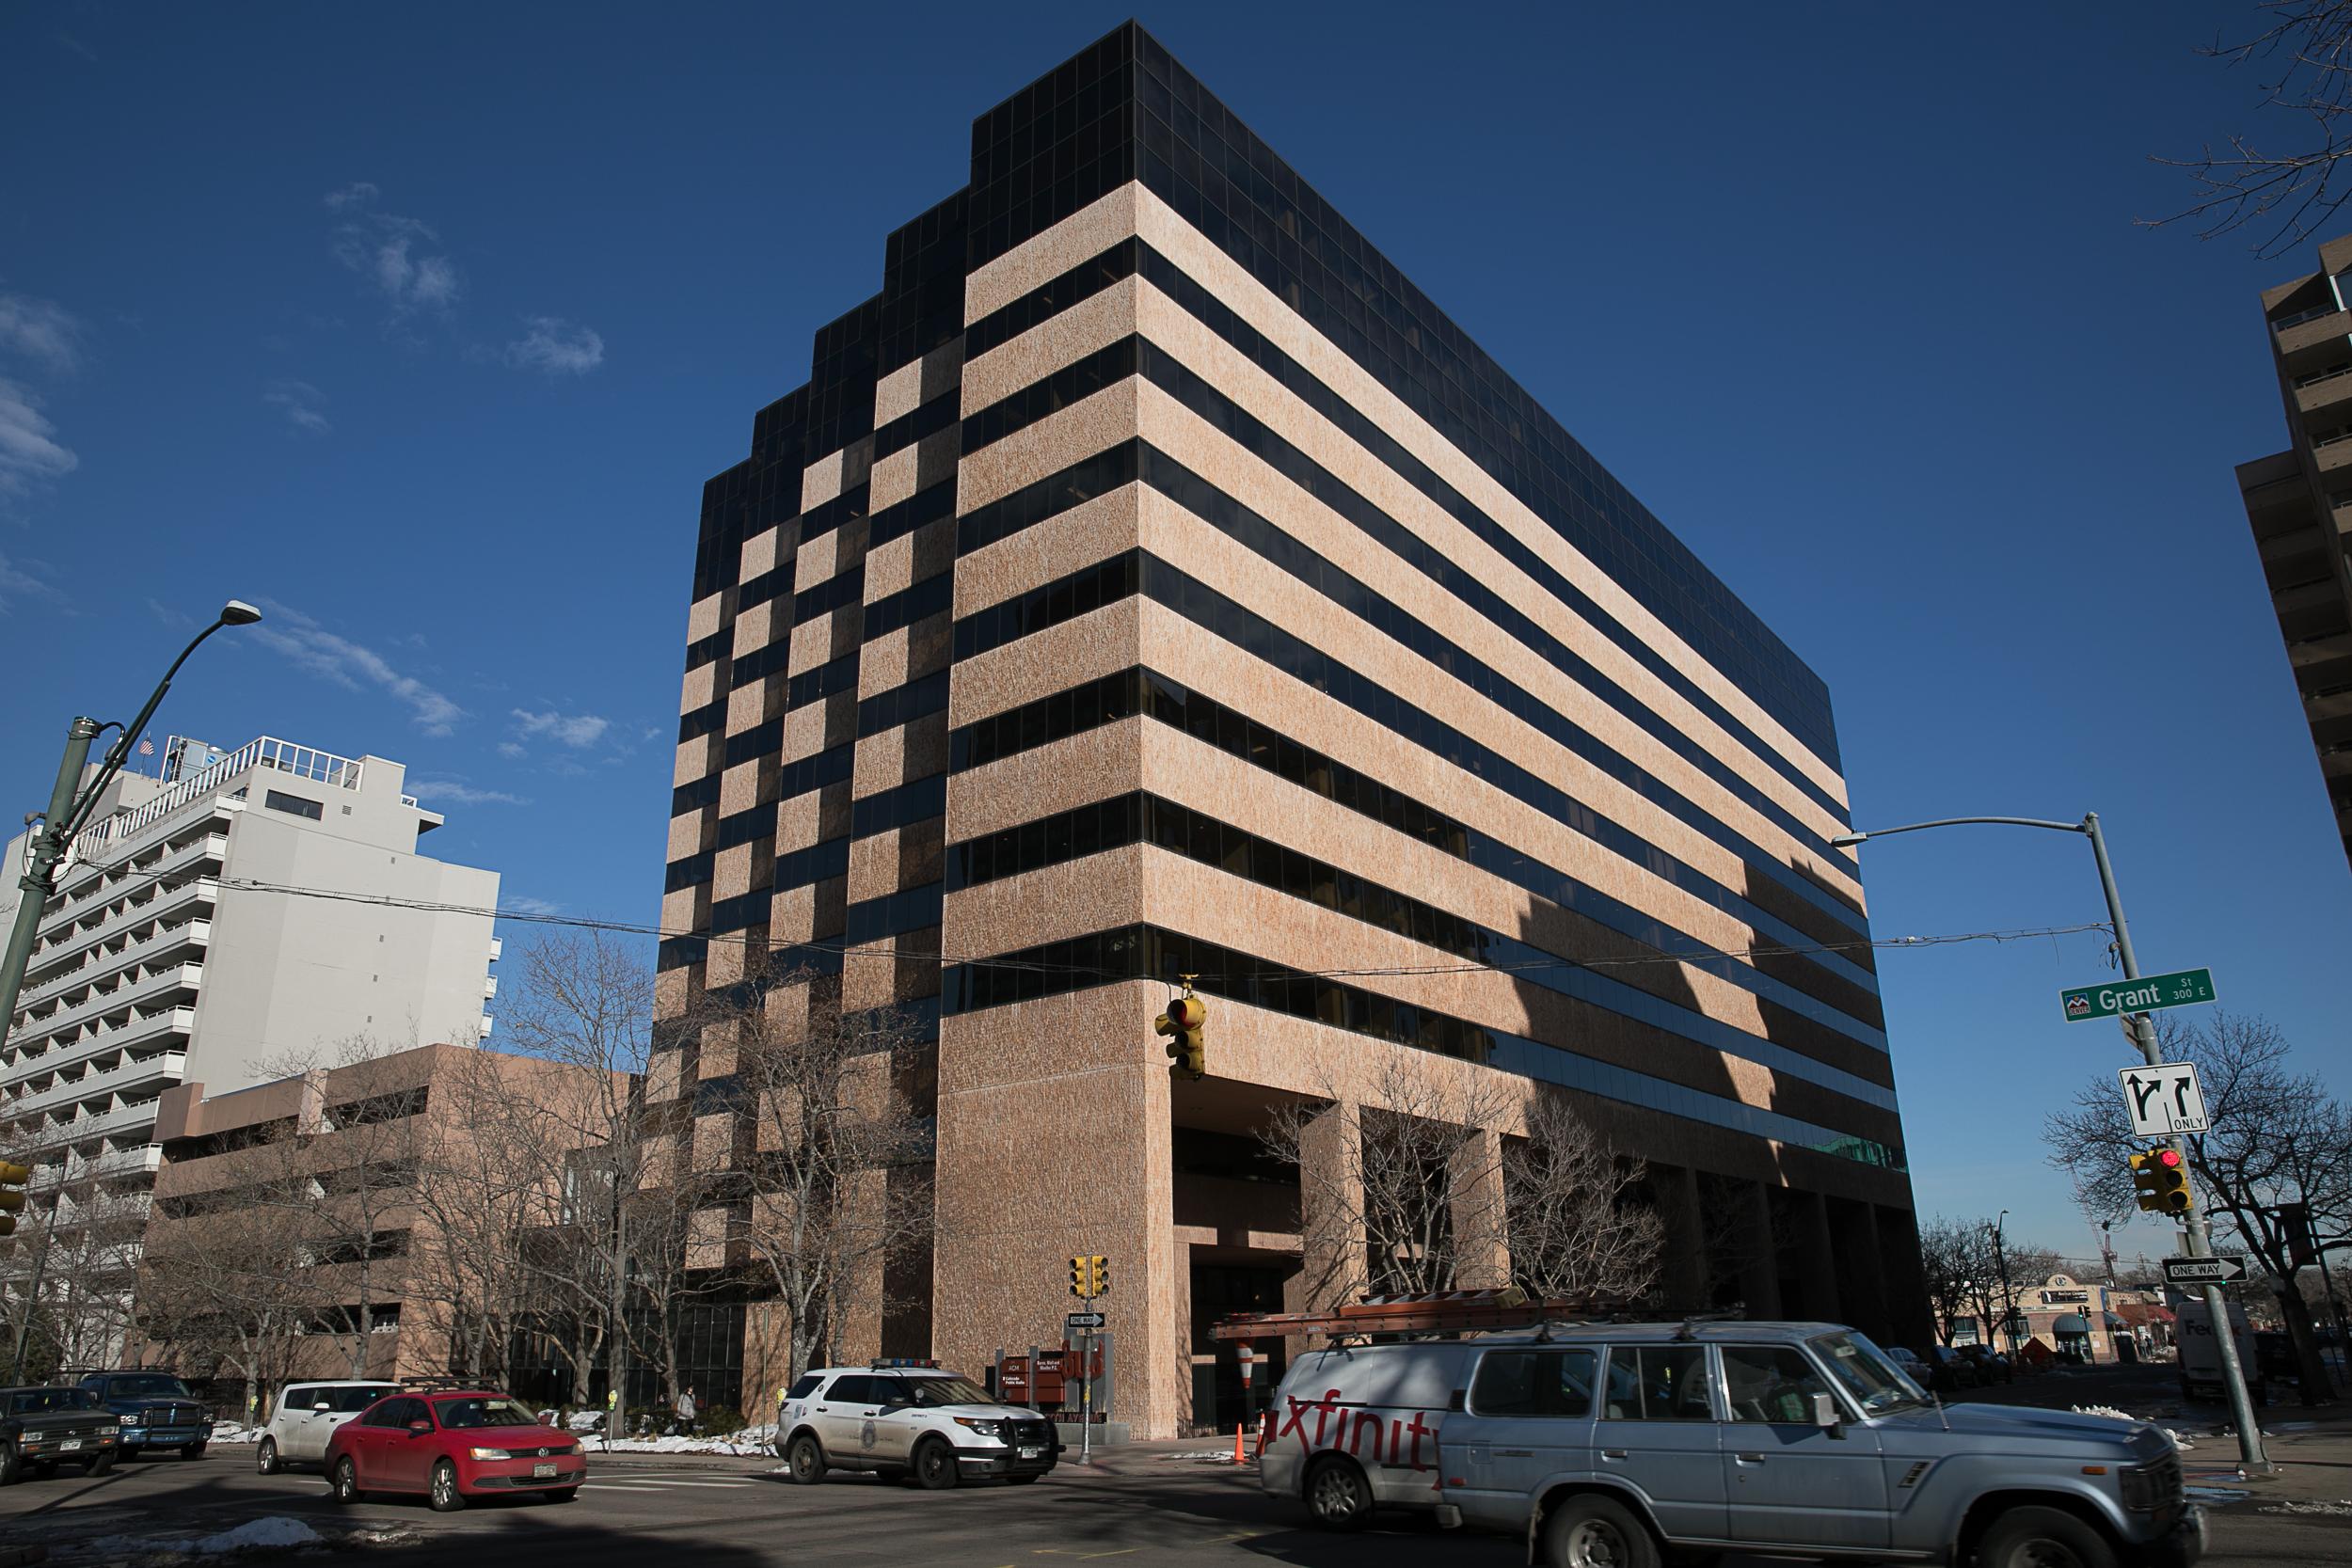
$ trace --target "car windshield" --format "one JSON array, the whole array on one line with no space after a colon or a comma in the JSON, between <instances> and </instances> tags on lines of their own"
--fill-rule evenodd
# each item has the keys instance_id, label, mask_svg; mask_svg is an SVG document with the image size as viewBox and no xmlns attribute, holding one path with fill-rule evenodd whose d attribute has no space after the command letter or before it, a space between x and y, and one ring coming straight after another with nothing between
<instances>
[{"instance_id":1,"label":"car windshield","mask_svg":"<svg viewBox=\"0 0 2352 1568\"><path fill-rule=\"evenodd\" d=\"M10 1408L13 1414L27 1414L64 1410L86 1410L95 1408L98 1402L88 1391L76 1387L49 1387L24 1391L11 1396Z\"/></svg>"},{"instance_id":2,"label":"car windshield","mask_svg":"<svg viewBox=\"0 0 2352 1568\"><path fill-rule=\"evenodd\" d=\"M914 1402L919 1405L931 1406L964 1404L992 1404L996 1402L987 1392L965 1378L949 1376L907 1380L912 1388Z\"/></svg>"},{"instance_id":3,"label":"car windshield","mask_svg":"<svg viewBox=\"0 0 2352 1568\"><path fill-rule=\"evenodd\" d=\"M108 1380L108 1395L114 1398L192 1398L184 1385L175 1376L153 1374L114 1376Z\"/></svg>"},{"instance_id":4,"label":"car windshield","mask_svg":"<svg viewBox=\"0 0 2352 1568\"><path fill-rule=\"evenodd\" d=\"M457 1429L534 1426L539 1424L535 1415L510 1399L500 1397L466 1397L434 1401L434 1409L443 1428Z\"/></svg>"},{"instance_id":5,"label":"car windshield","mask_svg":"<svg viewBox=\"0 0 2352 1568\"><path fill-rule=\"evenodd\" d=\"M319 1389L311 1402L312 1409L323 1405L330 1414L356 1414L364 1410L377 1400L395 1390L390 1385L373 1385L358 1386L331 1386Z\"/></svg>"},{"instance_id":6,"label":"car windshield","mask_svg":"<svg viewBox=\"0 0 2352 1568\"><path fill-rule=\"evenodd\" d=\"M1866 1413L1876 1414L1928 1402L1926 1394L1867 1337L1851 1332L1819 1337L1810 1342L1823 1362Z\"/></svg>"}]
</instances>

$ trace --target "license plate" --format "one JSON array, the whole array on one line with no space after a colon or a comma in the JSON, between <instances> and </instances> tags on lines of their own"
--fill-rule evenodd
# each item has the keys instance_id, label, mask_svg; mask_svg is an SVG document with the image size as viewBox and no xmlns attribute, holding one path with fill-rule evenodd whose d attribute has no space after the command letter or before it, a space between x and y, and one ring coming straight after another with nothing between
<instances>
[{"instance_id":1,"label":"license plate","mask_svg":"<svg viewBox=\"0 0 2352 1568\"><path fill-rule=\"evenodd\" d=\"M59 1451L78 1449L82 1445L82 1439L70 1438L61 1440L56 1446Z\"/></svg>"},{"instance_id":2,"label":"license plate","mask_svg":"<svg viewBox=\"0 0 2352 1568\"><path fill-rule=\"evenodd\" d=\"M1025 1446L1018 1449L1018 1457L1024 1460L1033 1460L1042 1457L1044 1451L1041 1446Z\"/></svg>"},{"instance_id":3,"label":"license plate","mask_svg":"<svg viewBox=\"0 0 2352 1568\"><path fill-rule=\"evenodd\" d=\"M532 1466L532 1479L552 1479L558 1474L558 1466L552 1463L539 1463Z\"/></svg>"}]
</instances>

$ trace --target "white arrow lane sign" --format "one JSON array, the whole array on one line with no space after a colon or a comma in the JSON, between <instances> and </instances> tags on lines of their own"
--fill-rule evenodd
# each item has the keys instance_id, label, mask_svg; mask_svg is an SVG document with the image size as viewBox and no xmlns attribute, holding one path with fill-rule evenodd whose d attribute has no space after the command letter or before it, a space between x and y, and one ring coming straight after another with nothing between
<instances>
[{"instance_id":1,"label":"white arrow lane sign","mask_svg":"<svg viewBox=\"0 0 2352 1568\"><path fill-rule=\"evenodd\" d=\"M2119 1069L2119 1075L2134 1135L2145 1138L2162 1138L2177 1133L2199 1133L2208 1131L2209 1120L2193 1062L2179 1062Z\"/></svg>"}]
</instances>

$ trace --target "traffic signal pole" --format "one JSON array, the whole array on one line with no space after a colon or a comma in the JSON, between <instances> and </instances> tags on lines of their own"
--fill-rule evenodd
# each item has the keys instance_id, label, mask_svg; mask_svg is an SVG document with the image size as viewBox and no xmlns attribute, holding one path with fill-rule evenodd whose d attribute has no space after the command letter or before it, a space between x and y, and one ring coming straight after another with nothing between
<instances>
[{"instance_id":1,"label":"traffic signal pole","mask_svg":"<svg viewBox=\"0 0 2352 1568\"><path fill-rule=\"evenodd\" d=\"M1869 839L1933 828L1976 824L2014 826L2079 833L2090 840L2123 974L2129 981L2142 978L2096 812L2073 822L2009 816L1967 816L1839 835L1830 841L1835 847L1853 847ZM2220 1286L2207 1282L2202 1291L2214 1329L2227 1391L2241 1447L2241 1471L2248 1476L2272 1476L2278 1472L2266 1454ZM2164 1059L2152 1020L2143 1012L2126 1016L2128 1033L2149 1066L2162 1066ZM2214 1256L2203 1212L2193 1205L2182 1217L2185 1248L2192 1259ZM2185 1171L2191 1169L2186 1137L2175 1132L2169 1143Z\"/></svg>"},{"instance_id":2,"label":"traffic signal pole","mask_svg":"<svg viewBox=\"0 0 2352 1568\"><path fill-rule=\"evenodd\" d=\"M2201 1288L2241 1449L2241 1468L2247 1475L2273 1475L2277 1469L2267 1458L2259 1418L2249 1392L2222 1287L2210 1280ZM2081 826L2091 844L2124 977L2135 982L2141 976L2097 814L2089 813ZM2161 1066L2165 1060L2152 1017L2137 1011L2127 1017L2131 1036L2150 1067ZM2214 1256L2203 1209L2193 1206L2182 1217L2185 1251L2191 1259ZM2186 1136L2175 1132L2169 1142L2185 1172L2193 1171Z\"/></svg>"}]
</instances>

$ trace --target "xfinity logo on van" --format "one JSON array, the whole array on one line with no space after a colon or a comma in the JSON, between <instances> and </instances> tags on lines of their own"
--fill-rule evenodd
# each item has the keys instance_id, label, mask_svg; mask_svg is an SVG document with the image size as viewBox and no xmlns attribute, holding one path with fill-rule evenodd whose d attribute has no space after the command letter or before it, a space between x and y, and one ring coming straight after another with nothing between
<instances>
[{"instance_id":1,"label":"xfinity logo on van","mask_svg":"<svg viewBox=\"0 0 2352 1568\"><path fill-rule=\"evenodd\" d=\"M1333 1387L1318 1401L1304 1401L1287 1394L1288 1418L1276 1432L1276 1444L1295 1433L1307 1452L1325 1448L1348 1453L1391 1466L1403 1464L1417 1471L1432 1468L1422 1457L1422 1440L1436 1438L1438 1426L1424 1423L1423 1417L1434 1412L1412 1410L1409 1420L1368 1409L1350 1410L1340 1403L1341 1389ZM1315 1418L1313 1434L1310 1437L1305 1423L1311 1413ZM1373 1435L1369 1456L1362 1448L1367 1431Z\"/></svg>"}]
</instances>

